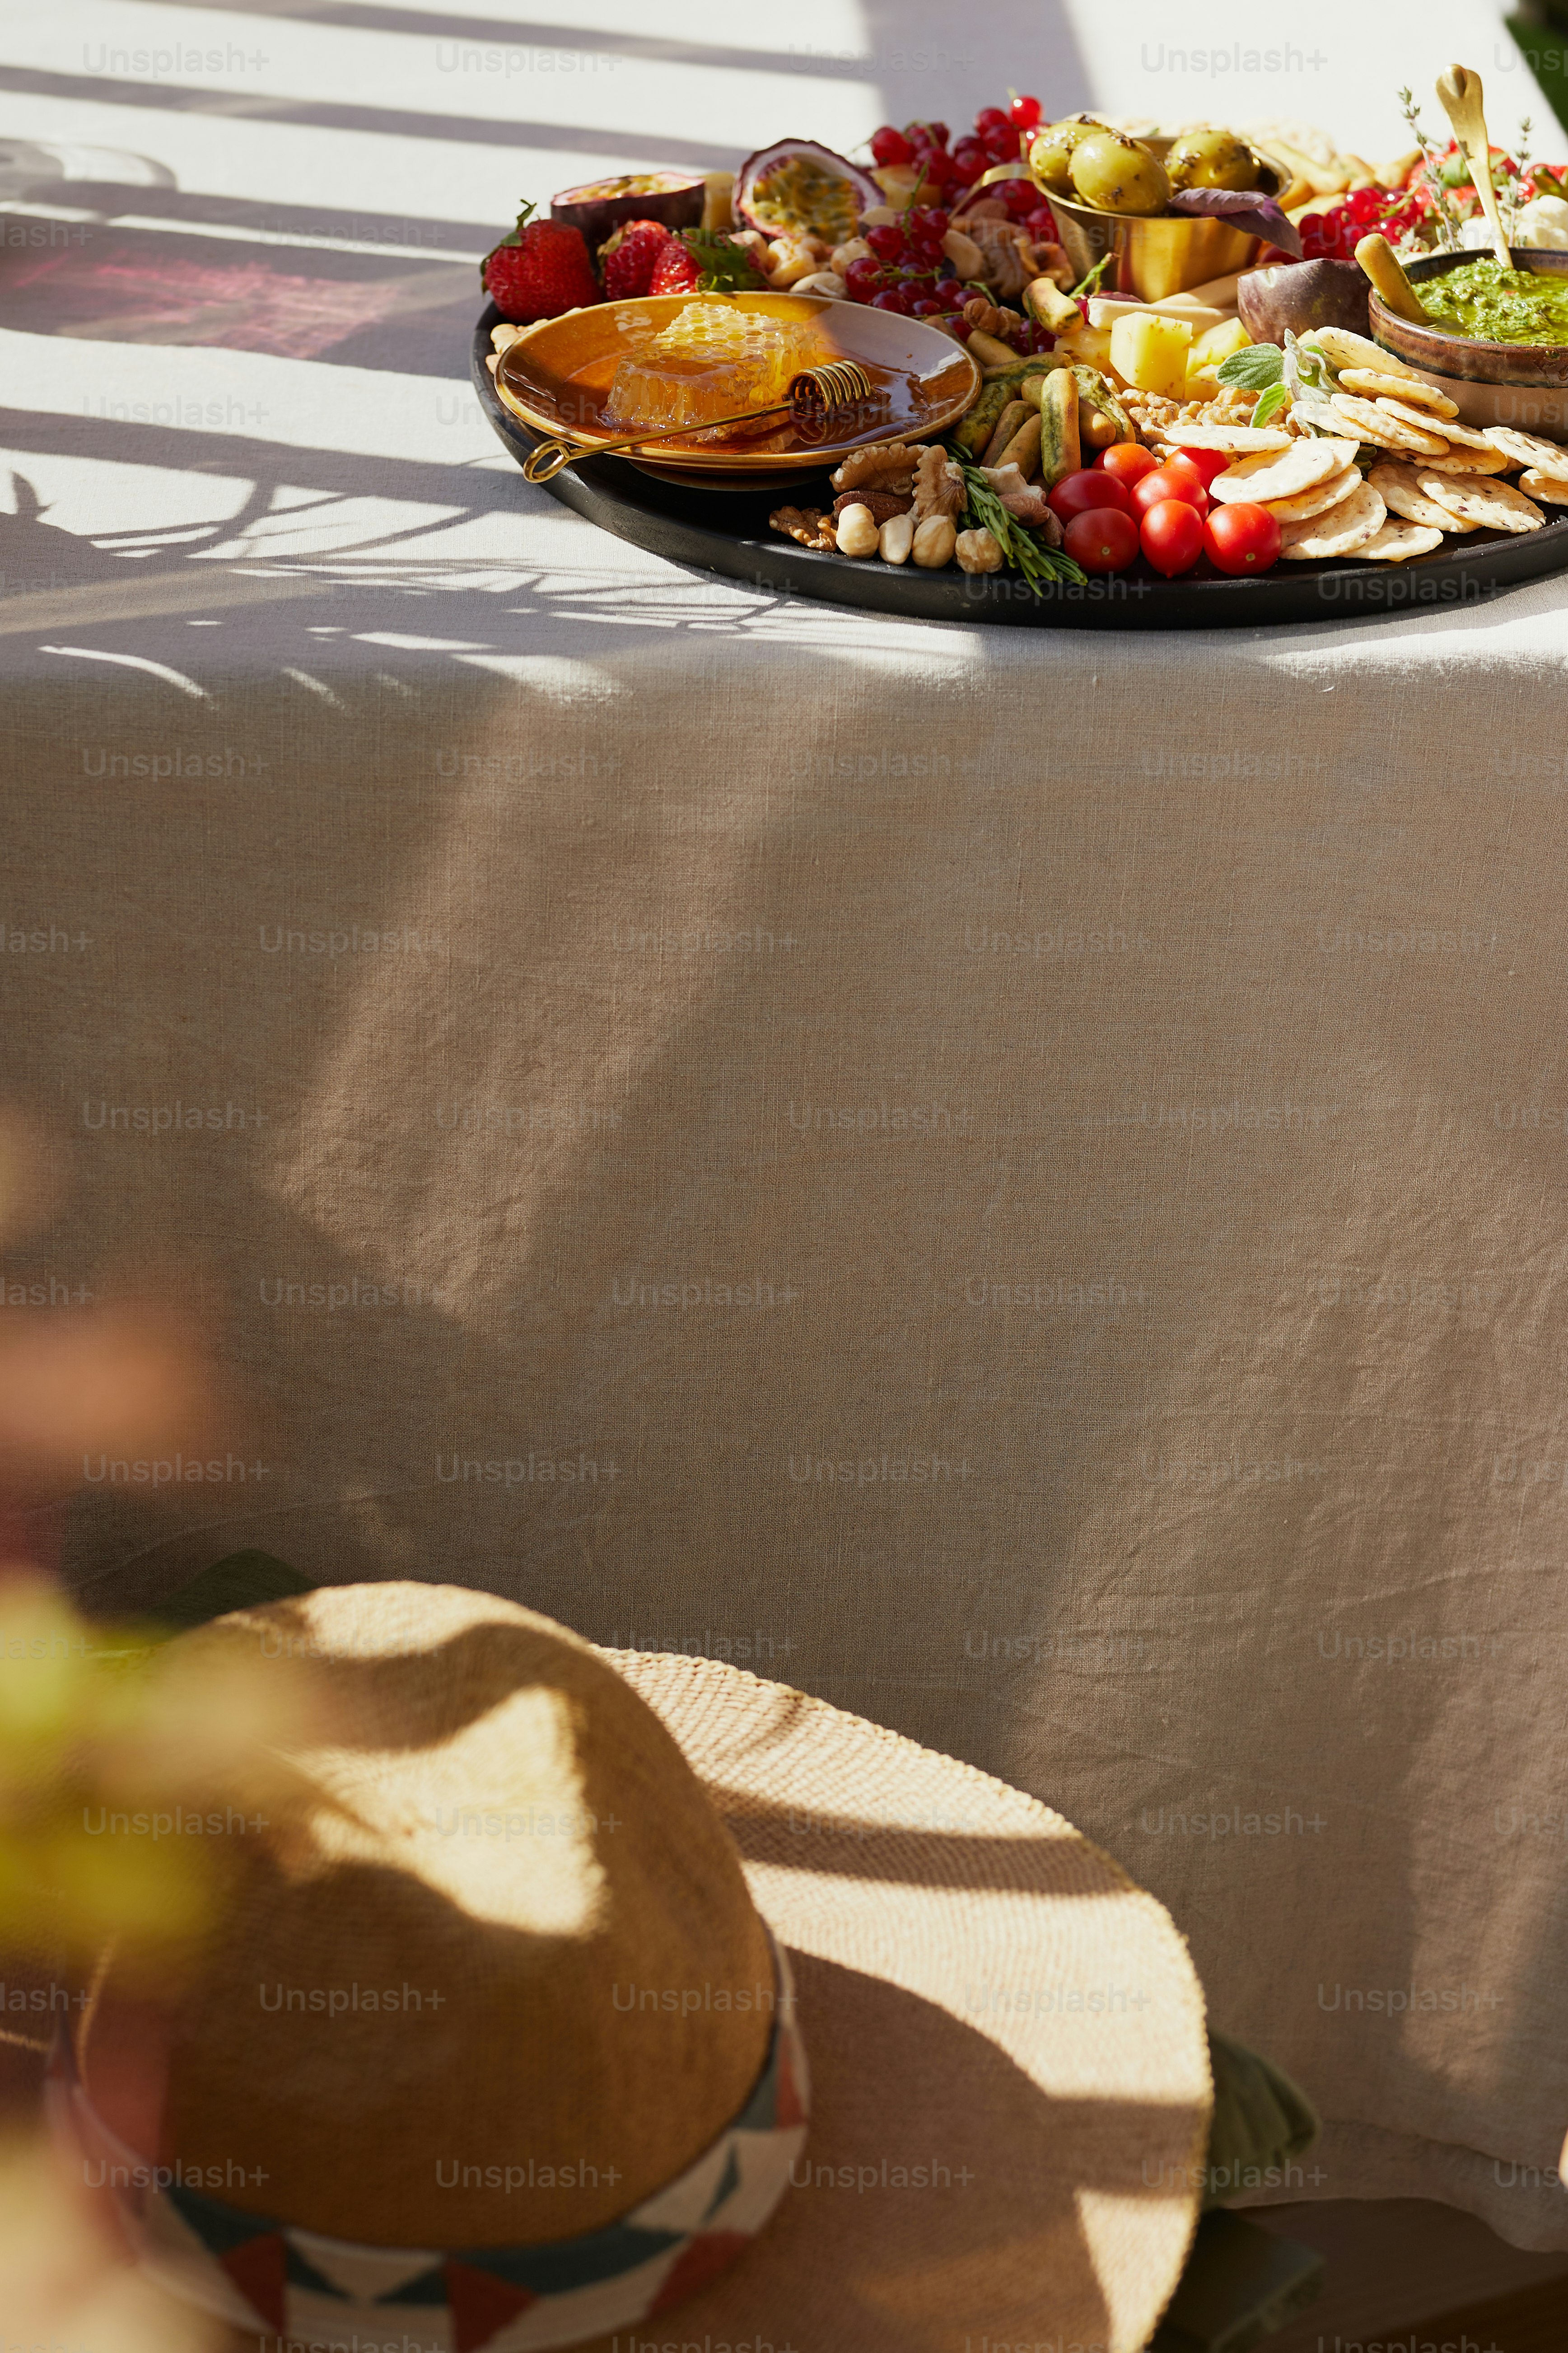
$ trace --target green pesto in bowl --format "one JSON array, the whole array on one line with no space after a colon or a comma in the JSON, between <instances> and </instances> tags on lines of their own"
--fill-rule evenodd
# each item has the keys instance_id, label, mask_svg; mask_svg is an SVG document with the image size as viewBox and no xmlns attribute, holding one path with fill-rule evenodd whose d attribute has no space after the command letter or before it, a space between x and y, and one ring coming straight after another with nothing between
<instances>
[{"instance_id":1,"label":"green pesto in bowl","mask_svg":"<svg viewBox=\"0 0 1568 2353\"><path fill-rule=\"evenodd\" d=\"M1416 290L1424 307L1437 324L1455 321L1468 336L1493 343L1568 345L1568 277L1516 268L1503 269L1493 257L1485 256L1420 282Z\"/></svg>"}]
</instances>

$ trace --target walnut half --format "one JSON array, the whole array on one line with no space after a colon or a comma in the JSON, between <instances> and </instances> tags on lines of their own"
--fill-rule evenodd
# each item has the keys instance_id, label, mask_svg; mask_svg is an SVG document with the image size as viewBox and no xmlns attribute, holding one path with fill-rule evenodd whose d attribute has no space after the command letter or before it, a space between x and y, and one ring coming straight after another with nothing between
<instances>
[{"instance_id":1,"label":"walnut half","mask_svg":"<svg viewBox=\"0 0 1568 2353\"><path fill-rule=\"evenodd\" d=\"M804 546L819 552L836 552L837 536L833 519L816 508L801 509L787 505L770 514L770 528Z\"/></svg>"},{"instance_id":2,"label":"walnut half","mask_svg":"<svg viewBox=\"0 0 1568 2353\"><path fill-rule=\"evenodd\" d=\"M830 477L835 492L871 488L891 491L908 491L911 486L916 462L923 454L920 446L900 441L866 446L849 452Z\"/></svg>"},{"instance_id":3,"label":"walnut half","mask_svg":"<svg viewBox=\"0 0 1568 2353\"><path fill-rule=\"evenodd\" d=\"M936 515L956 520L963 512L967 500L963 472L940 446L932 444L921 451L914 478L914 511L919 522Z\"/></svg>"}]
</instances>

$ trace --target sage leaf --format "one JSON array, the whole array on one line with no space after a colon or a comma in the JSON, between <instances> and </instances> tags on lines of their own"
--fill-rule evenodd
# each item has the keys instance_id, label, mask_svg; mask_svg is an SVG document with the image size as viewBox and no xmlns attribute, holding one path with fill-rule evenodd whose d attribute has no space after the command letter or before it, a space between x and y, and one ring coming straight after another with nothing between
<instances>
[{"instance_id":1,"label":"sage leaf","mask_svg":"<svg viewBox=\"0 0 1568 2353\"><path fill-rule=\"evenodd\" d=\"M1285 382L1285 355L1279 346L1265 343L1249 345L1227 357L1216 370L1217 378L1222 384L1260 392Z\"/></svg>"}]
</instances>

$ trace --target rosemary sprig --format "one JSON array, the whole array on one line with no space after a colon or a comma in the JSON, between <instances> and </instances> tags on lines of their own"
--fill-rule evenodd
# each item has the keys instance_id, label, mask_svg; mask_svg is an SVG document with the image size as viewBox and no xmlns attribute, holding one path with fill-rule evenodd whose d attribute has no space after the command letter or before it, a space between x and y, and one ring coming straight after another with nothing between
<instances>
[{"instance_id":1,"label":"rosemary sprig","mask_svg":"<svg viewBox=\"0 0 1568 2353\"><path fill-rule=\"evenodd\" d=\"M963 471L966 499L965 527L989 529L1001 544L1009 567L1020 572L1035 594L1040 594L1047 583L1062 579L1083 586L1086 576L1081 567L1070 557L1057 550L1047 549L1008 512L983 472L970 462L962 451L948 445L948 453Z\"/></svg>"}]
</instances>

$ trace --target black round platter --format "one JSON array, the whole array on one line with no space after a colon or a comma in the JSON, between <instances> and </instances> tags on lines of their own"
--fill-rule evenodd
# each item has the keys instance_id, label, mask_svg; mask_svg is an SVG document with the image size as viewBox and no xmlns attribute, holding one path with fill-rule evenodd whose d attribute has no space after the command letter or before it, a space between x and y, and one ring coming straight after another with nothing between
<instances>
[{"instance_id":1,"label":"black round platter","mask_svg":"<svg viewBox=\"0 0 1568 2353\"><path fill-rule=\"evenodd\" d=\"M703 491L647 474L623 459L584 459L560 472L545 486L552 495L603 530L681 565L713 573L765 594L801 596L906 618L1045 628L1177 628L1269 626L1375 617L1483 606L1510 589L1568 567L1568 514L1528 533L1479 532L1426 557L1400 565L1344 561L1279 565L1257 578L1218 574L1205 555L1192 573L1167 581L1141 557L1125 573L1048 585L1039 596L1014 573L970 575L954 566L933 572L809 550L769 529L769 514L782 505L831 505L827 472L759 491ZM474 333L470 375L491 427L521 465L539 440L500 401L486 362L500 313L487 307Z\"/></svg>"}]
</instances>

